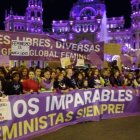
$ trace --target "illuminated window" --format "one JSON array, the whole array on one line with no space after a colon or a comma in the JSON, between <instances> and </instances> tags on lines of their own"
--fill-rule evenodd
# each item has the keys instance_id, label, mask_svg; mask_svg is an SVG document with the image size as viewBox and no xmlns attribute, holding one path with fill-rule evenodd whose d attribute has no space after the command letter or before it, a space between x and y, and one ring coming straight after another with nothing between
<instances>
[{"instance_id":1,"label":"illuminated window","mask_svg":"<svg viewBox=\"0 0 140 140\"><path fill-rule=\"evenodd\" d=\"M107 24L107 28L109 28L109 24Z\"/></svg>"},{"instance_id":2,"label":"illuminated window","mask_svg":"<svg viewBox=\"0 0 140 140\"><path fill-rule=\"evenodd\" d=\"M84 17L88 17L95 16L95 11L92 11L94 10L90 8L86 8L82 11L81 16Z\"/></svg>"},{"instance_id":3,"label":"illuminated window","mask_svg":"<svg viewBox=\"0 0 140 140\"><path fill-rule=\"evenodd\" d=\"M84 0L84 2L93 2L95 0Z\"/></svg>"},{"instance_id":4,"label":"illuminated window","mask_svg":"<svg viewBox=\"0 0 140 140\"><path fill-rule=\"evenodd\" d=\"M113 24L111 24L110 27L113 28Z\"/></svg>"}]
</instances>

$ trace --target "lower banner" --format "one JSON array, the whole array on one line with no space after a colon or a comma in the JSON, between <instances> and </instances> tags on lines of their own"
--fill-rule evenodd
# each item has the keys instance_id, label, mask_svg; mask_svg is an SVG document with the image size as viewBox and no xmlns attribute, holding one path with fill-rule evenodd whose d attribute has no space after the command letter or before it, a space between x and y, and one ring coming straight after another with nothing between
<instances>
[{"instance_id":1,"label":"lower banner","mask_svg":"<svg viewBox=\"0 0 140 140\"><path fill-rule=\"evenodd\" d=\"M0 98L0 140L26 140L34 137L52 132L69 125L78 124L76 123L87 121L101 121L102 119L106 119L140 115L140 89L127 88L123 89L124 88L115 89L117 88L104 88L100 89L96 89L76 90L70 92L66 94L54 93L50 93L30 94L15 96L10 96L5 100Z\"/></svg>"}]
</instances>

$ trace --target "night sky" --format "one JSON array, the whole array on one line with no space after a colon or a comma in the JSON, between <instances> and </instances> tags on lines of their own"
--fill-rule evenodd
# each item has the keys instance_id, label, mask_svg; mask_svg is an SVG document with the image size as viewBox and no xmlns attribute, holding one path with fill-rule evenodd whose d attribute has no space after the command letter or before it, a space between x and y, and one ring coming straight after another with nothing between
<instances>
[{"instance_id":1,"label":"night sky","mask_svg":"<svg viewBox=\"0 0 140 140\"><path fill-rule=\"evenodd\" d=\"M74 3L79 0L42 0L43 2L44 11L43 15L44 25L44 30L48 29L46 28L51 28L51 24L52 20L58 20L69 19L69 12L72 7L73 3ZM130 0L105 0L106 7L107 11L107 16L109 17L120 16L124 16L126 20L125 27L129 29L131 21L130 17L131 13L131 9ZM6 9L10 9L10 7L13 7L14 14L24 15L25 11L27 6L28 0L0 0L0 29L4 29L4 23L3 25L4 20L5 12Z\"/></svg>"}]
</instances>

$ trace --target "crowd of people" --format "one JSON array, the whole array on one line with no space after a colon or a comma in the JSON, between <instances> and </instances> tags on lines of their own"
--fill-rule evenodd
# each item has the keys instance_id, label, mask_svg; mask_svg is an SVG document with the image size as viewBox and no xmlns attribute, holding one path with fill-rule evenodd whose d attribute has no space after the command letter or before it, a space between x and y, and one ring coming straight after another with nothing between
<instances>
[{"instance_id":1,"label":"crowd of people","mask_svg":"<svg viewBox=\"0 0 140 140\"><path fill-rule=\"evenodd\" d=\"M123 71L125 70L120 71L118 67L111 67L107 68L99 69L96 67L84 69L70 68L62 69L64 68L58 68L54 69L47 67L42 69L38 67L34 68L20 67L19 68L15 67L8 70L4 67L0 67L0 95L12 95L27 94L32 93L30 94L36 93L40 94L41 93L49 93L51 92L56 93L60 93L65 94L72 90L77 89L101 88L104 87L123 87L130 86L136 88L136 87L140 87L140 72L139 70L133 71Z\"/></svg>"}]
</instances>

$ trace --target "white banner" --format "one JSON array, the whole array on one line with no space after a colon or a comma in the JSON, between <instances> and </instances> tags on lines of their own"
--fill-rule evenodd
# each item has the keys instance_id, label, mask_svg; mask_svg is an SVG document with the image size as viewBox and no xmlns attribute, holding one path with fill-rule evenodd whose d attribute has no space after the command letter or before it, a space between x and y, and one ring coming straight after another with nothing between
<instances>
[{"instance_id":1,"label":"white banner","mask_svg":"<svg viewBox=\"0 0 140 140\"><path fill-rule=\"evenodd\" d=\"M71 62L70 57L62 57L64 58L60 58L61 66L63 68L67 67L67 66L71 65Z\"/></svg>"},{"instance_id":2,"label":"white banner","mask_svg":"<svg viewBox=\"0 0 140 140\"><path fill-rule=\"evenodd\" d=\"M0 122L6 120L12 120L11 107L10 102L8 96L4 97L0 97Z\"/></svg>"},{"instance_id":3,"label":"white banner","mask_svg":"<svg viewBox=\"0 0 140 140\"><path fill-rule=\"evenodd\" d=\"M84 59L77 59L76 67L77 66L82 67L86 66L85 65Z\"/></svg>"},{"instance_id":4,"label":"white banner","mask_svg":"<svg viewBox=\"0 0 140 140\"><path fill-rule=\"evenodd\" d=\"M29 56L29 49L30 43L25 41L12 40L11 47L11 55L16 56Z\"/></svg>"}]
</instances>

